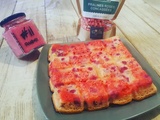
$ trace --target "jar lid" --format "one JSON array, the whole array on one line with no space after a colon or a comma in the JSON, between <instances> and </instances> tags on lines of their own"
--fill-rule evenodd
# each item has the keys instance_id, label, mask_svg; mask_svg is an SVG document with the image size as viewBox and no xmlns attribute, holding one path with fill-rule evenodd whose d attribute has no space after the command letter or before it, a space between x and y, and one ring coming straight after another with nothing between
<instances>
[{"instance_id":1,"label":"jar lid","mask_svg":"<svg viewBox=\"0 0 160 120\"><path fill-rule=\"evenodd\" d=\"M19 17L23 17L24 16L25 17L26 16L25 13L21 12L22 13L17 13L7 17L8 18L3 19L0 23L0 26L3 27L3 25Z\"/></svg>"}]
</instances>

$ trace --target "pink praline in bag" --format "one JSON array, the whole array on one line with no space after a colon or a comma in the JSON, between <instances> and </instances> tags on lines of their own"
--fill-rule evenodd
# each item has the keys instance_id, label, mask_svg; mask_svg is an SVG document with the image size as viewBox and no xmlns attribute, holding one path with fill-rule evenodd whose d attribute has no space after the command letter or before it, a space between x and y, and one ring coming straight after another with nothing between
<instances>
[{"instance_id":1,"label":"pink praline in bag","mask_svg":"<svg viewBox=\"0 0 160 120\"><path fill-rule=\"evenodd\" d=\"M116 24L112 21L115 20L119 13L125 1L126 0L76 0L76 5L74 0L71 0L71 1L79 16L80 16L78 30L77 29L78 33L77 32L78 37L81 41L99 39L104 39L110 37L115 36L116 32Z\"/></svg>"}]
</instances>

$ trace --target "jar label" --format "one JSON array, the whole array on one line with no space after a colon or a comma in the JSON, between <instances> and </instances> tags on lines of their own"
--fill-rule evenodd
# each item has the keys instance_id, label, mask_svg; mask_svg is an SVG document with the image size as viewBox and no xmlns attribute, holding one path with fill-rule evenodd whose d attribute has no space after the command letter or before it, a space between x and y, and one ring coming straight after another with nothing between
<instances>
[{"instance_id":1,"label":"jar label","mask_svg":"<svg viewBox=\"0 0 160 120\"><path fill-rule=\"evenodd\" d=\"M90 38L94 40L95 39L103 39L104 28L102 27L95 27L91 26L90 31Z\"/></svg>"},{"instance_id":2,"label":"jar label","mask_svg":"<svg viewBox=\"0 0 160 120\"><path fill-rule=\"evenodd\" d=\"M83 0L83 9L82 13L84 17L94 18L107 19L112 19L116 12L120 2L120 0Z\"/></svg>"},{"instance_id":3,"label":"jar label","mask_svg":"<svg viewBox=\"0 0 160 120\"><path fill-rule=\"evenodd\" d=\"M37 28L33 22L34 21L29 21L27 22L26 22L20 25L13 27L11 31L12 33L10 34L14 35L14 37L18 43L25 53L28 53L37 48L40 47L46 43L44 42L43 38L39 32Z\"/></svg>"}]
</instances>

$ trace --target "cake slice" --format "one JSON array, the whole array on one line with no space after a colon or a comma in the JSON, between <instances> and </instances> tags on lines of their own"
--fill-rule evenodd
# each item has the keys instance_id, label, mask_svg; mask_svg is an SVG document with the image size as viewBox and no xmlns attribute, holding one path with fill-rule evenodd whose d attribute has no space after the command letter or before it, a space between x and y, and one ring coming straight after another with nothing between
<instances>
[{"instance_id":1,"label":"cake slice","mask_svg":"<svg viewBox=\"0 0 160 120\"><path fill-rule=\"evenodd\" d=\"M75 84L69 84L71 85L66 85L58 87L55 90L54 88L54 92L52 96L53 103L56 111L62 113L73 113L82 112L84 109L84 101L82 96L79 90Z\"/></svg>"},{"instance_id":2,"label":"cake slice","mask_svg":"<svg viewBox=\"0 0 160 120\"><path fill-rule=\"evenodd\" d=\"M142 100L153 95L153 94L157 93L157 89L153 82L151 77L146 73L147 72L142 69L139 69L139 70L133 73L133 75L134 75L136 79L134 80L132 84L133 88L133 99L136 100Z\"/></svg>"},{"instance_id":3,"label":"cake slice","mask_svg":"<svg viewBox=\"0 0 160 120\"><path fill-rule=\"evenodd\" d=\"M156 94L157 90L156 86L152 83L152 84L147 87L142 87L144 86L139 87L138 89L133 92L133 99L136 100L142 100L155 94Z\"/></svg>"},{"instance_id":4,"label":"cake slice","mask_svg":"<svg viewBox=\"0 0 160 120\"><path fill-rule=\"evenodd\" d=\"M50 62L54 60L55 57L64 57L69 55L70 54L69 50L69 46L65 44L61 45L63 44L52 44L48 52L48 59Z\"/></svg>"},{"instance_id":5,"label":"cake slice","mask_svg":"<svg viewBox=\"0 0 160 120\"><path fill-rule=\"evenodd\" d=\"M84 99L85 105L85 109L90 110L96 110L106 108L109 106L108 95L108 93L105 88L102 82L103 81L97 80L91 80L93 81L88 81L79 83L79 86L81 89L82 94Z\"/></svg>"},{"instance_id":6,"label":"cake slice","mask_svg":"<svg viewBox=\"0 0 160 120\"><path fill-rule=\"evenodd\" d=\"M113 77L109 79L107 77L106 83L105 81L106 88L108 92L109 96L109 100L111 104L123 105L128 103L132 101L132 87L125 81L124 80L117 77L113 78Z\"/></svg>"}]
</instances>

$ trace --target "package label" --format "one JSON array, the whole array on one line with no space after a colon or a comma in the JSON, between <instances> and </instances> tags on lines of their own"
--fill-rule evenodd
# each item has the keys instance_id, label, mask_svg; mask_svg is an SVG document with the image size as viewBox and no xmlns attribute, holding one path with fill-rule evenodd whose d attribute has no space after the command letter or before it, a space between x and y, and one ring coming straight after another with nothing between
<instances>
[{"instance_id":1,"label":"package label","mask_svg":"<svg viewBox=\"0 0 160 120\"><path fill-rule=\"evenodd\" d=\"M90 39L94 40L95 39L103 39L104 28L102 27L91 27L90 32Z\"/></svg>"},{"instance_id":2,"label":"package label","mask_svg":"<svg viewBox=\"0 0 160 120\"><path fill-rule=\"evenodd\" d=\"M97 18L108 19L112 19L112 18L114 15L115 14L120 2L120 0L83 0L83 9L82 13L84 17Z\"/></svg>"}]
</instances>

